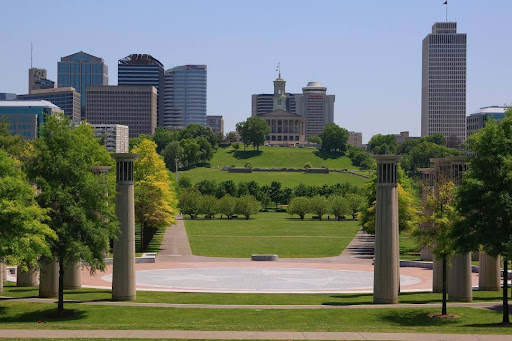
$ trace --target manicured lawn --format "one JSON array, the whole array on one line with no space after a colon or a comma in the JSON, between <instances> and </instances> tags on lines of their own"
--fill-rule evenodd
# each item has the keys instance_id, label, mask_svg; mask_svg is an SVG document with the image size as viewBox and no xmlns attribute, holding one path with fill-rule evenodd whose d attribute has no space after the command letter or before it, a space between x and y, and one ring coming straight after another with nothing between
<instances>
[{"instance_id":1,"label":"manicured lawn","mask_svg":"<svg viewBox=\"0 0 512 341\"><path fill-rule=\"evenodd\" d=\"M338 153L331 153L321 152L316 149L283 147L260 147L260 151L252 151L251 148L244 152L242 147L240 151L236 151L231 147L226 148L219 148L213 157L210 163L212 167L236 166L243 167L247 162L251 162L253 167L270 168L279 168L283 167L290 168L303 168L306 163L311 163L312 167L320 167L327 166L328 168L345 169L357 169L357 167L353 166L349 158Z\"/></svg>"},{"instance_id":2,"label":"manicured lawn","mask_svg":"<svg viewBox=\"0 0 512 341\"><path fill-rule=\"evenodd\" d=\"M269 331L302 331L389 332L450 333L475 334L511 334L512 328L497 326L501 319L501 313L482 309L464 308L454 308L448 310L461 316L457 319L434 319L427 317L428 313L436 312L440 309L425 308L338 309L271 310L247 309L177 309L150 307L91 306L67 304L67 309L74 309L76 314L68 319L56 320L46 317L47 313L55 308L50 305L41 303L0 302L0 328L19 329L117 329L220 330Z\"/></svg>"},{"instance_id":3,"label":"manicured lawn","mask_svg":"<svg viewBox=\"0 0 512 341\"><path fill-rule=\"evenodd\" d=\"M137 291L137 303L162 303L185 304L214 304L237 305L350 305L373 304L372 294L368 293L344 294L253 294L235 293L231 294L209 293L185 293L150 291ZM65 300L76 301L111 301L111 290L84 288L78 290L65 290L64 295ZM428 303L441 303L441 294L435 293L400 293L398 302L415 304ZM22 298L32 298L38 296L38 287L16 287L14 283L7 282L3 296ZM473 302L488 302L492 301L501 302L501 291L473 291Z\"/></svg>"},{"instance_id":4,"label":"manicured lawn","mask_svg":"<svg viewBox=\"0 0 512 341\"><path fill-rule=\"evenodd\" d=\"M399 242L400 252L400 259L403 260L410 260L419 261L420 259L419 255L420 249L416 239L412 237L401 235L400 238Z\"/></svg>"},{"instance_id":5,"label":"manicured lawn","mask_svg":"<svg viewBox=\"0 0 512 341\"><path fill-rule=\"evenodd\" d=\"M361 186L366 182L365 178L346 173L336 173L332 172L328 174L309 174L297 172L256 172L244 174L242 173L230 173L218 169L201 167L185 171L180 171L178 176L185 176L191 179L192 183L196 183L203 180L214 180L218 183L223 181L232 180L237 183L242 182L255 181L260 185L270 185L272 181L280 181L283 187L294 187L300 184L321 186L325 184L330 185L348 182L353 185Z\"/></svg>"},{"instance_id":6,"label":"manicured lawn","mask_svg":"<svg viewBox=\"0 0 512 341\"><path fill-rule=\"evenodd\" d=\"M360 228L357 221L327 221L327 215L324 221L312 220L309 215L303 222L298 218L293 218L285 213L259 213L249 220L241 219L215 219L211 220L197 219L193 220L185 219L185 224L193 254L204 256L229 257L249 257L254 253L266 253L277 254L281 257L301 258L338 256L354 237Z\"/></svg>"}]
</instances>

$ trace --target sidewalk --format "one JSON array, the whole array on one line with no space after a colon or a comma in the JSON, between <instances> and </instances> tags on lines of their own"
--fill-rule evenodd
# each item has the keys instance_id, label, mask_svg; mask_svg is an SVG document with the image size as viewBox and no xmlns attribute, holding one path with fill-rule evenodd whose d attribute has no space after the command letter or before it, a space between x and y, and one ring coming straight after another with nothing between
<instances>
[{"instance_id":1,"label":"sidewalk","mask_svg":"<svg viewBox=\"0 0 512 341\"><path fill-rule=\"evenodd\" d=\"M69 338L104 338L119 339L123 338L128 339L164 339L168 338L179 339L209 339L242 340L256 339L265 340L407 340L424 341L436 340L459 341L510 341L511 335L486 335L464 334L428 334L406 333L371 333L349 332L266 332L232 331L194 331L172 330L1 330L0 339L25 338L50 339Z\"/></svg>"}]
</instances>

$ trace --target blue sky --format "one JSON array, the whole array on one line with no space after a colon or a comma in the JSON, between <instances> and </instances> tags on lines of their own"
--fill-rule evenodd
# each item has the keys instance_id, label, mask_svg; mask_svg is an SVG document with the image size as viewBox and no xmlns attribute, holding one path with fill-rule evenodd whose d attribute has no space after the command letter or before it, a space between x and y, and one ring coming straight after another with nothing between
<instances>
[{"instance_id":1,"label":"blue sky","mask_svg":"<svg viewBox=\"0 0 512 341\"><path fill-rule=\"evenodd\" d=\"M0 66L0 92L26 93L30 63L30 41L34 43L34 66L47 68L50 79L56 80L56 66L59 58L82 50L105 59L109 67L109 84L117 84L117 60L131 53L149 53L161 61L166 69L173 66L198 63L208 65L208 115L224 115L226 131L233 130L235 123L246 119L251 113L251 93L272 93L272 81L276 78L275 65L280 62L288 92L298 92L310 81L321 81L328 89L328 93L336 95L335 122L348 129L363 132L364 142L377 133L396 133L408 129L414 137L420 134L421 90L421 42L435 21L445 21L445 8L442 0L268 1L130 1L30 1L18 0L2 3L0 15ZM457 21L459 32L468 33L468 65L467 110L469 114L484 106L512 103L512 28L510 24L512 0L449 0L448 20Z\"/></svg>"}]
</instances>

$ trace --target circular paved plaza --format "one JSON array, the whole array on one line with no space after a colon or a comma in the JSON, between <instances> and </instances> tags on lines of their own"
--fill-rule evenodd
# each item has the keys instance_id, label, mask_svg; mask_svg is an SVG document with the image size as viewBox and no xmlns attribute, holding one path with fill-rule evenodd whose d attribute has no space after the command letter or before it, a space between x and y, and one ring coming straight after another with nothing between
<instances>
[{"instance_id":1,"label":"circular paved plaza","mask_svg":"<svg viewBox=\"0 0 512 341\"><path fill-rule=\"evenodd\" d=\"M321 292L335 292L368 289L373 289L373 272L367 271L340 270L332 269L288 268L214 267L216 268L193 268L161 269L137 271L136 276L137 286L141 286L162 289L170 289L180 291L215 292L256 292L271 293L284 292L288 293ZM400 278L401 286L408 286L420 283L421 279L403 274ZM112 274L101 276L104 281L111 282Z\"/></svg>"}]
</instances>

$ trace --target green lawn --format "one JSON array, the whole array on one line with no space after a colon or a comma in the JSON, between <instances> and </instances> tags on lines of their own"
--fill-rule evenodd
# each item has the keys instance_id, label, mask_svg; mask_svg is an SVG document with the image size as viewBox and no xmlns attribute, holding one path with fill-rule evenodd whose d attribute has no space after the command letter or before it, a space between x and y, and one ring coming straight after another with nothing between
<instances>
[{"instance_id":1,"label":"green lawn","mask_svg":"<svg viewBox=\"0 0 512 341\"><path fill-rule=\"evenodd\" d=\"M257 309L175 309L155 307L101 306L93 306L66 304L67 309L74 309L75 316L65 319L57 320L46 317L49 311L54 310L54 306L42 303L0 302L0 328L9 329L112 329L207 330L279 331L309 331L382 332L449 333L474 334L511 334L511 327L500 327L501 314L490 310L467 308L449 308L449 312L459 314L461 318L453 319L434 319L427 317L428 313L437 312L441 309L426 308L336 309L273 310Z\"/></svg>"},{"instance_id":2,"label":"green lawn","mask_svg":"<svg viewBox=\"0 0 512 341\"><path fill-rule=\"evenodd\" d=\"M365 183L366 179L361 177L346 173L314 174L310 174L295 172L255 172L246 174L244 173L230 173L218 169L201 167L185 171L180 171L178 176L185 176L190 178L193 184L203 180L214 180L218 183L223 181L232 180L237 183L244 181L246 182L254 180L260 185L270 185L272 181L280 181L283 187L294 187L300 184L321 186L325 184L330 185L348 182L353 185L361 186Z\"/></svg>"},{"instance_id":3,"label":"green lawn","mask_svg":"<svg viewBox=\"0 0 512 341\"><path fill-rule=\"evenodd\" d=\"M400 252L400 259L403 260L410 260L419 261L420 257L419 252L420 252L420 248L415 238L401 235L400 238L399 242Z\"/></svg>"},{"instance_id":4,"label":"green lawn","mask_svg":"<svg viewBox=\"0 0 512 341\"><path fill-rule=\"evenodd\" d=\"M237 305L352 305L373 304L373 298L371 293L344 294L258 294L234 293L230 294L212 293L190 293L147 291L137 291L137 303L161 303L184 304L214 304ZM64 299L71 301L111 301L111 291L106 289L83 288L76 290L64 290ZM430 303L441 303L441 294L435 293L414 293L400 293L398 302L415 304ZM38 297L38 287L16 287L14 283L7 282L3 295L8 297L25 298L31 298ZM473 302L501 302L501 291L473 291Z\"/></svg>"},{"instance_id":5,"label":"green lawn","mask_svg":"<svg viewBox=\"0 0 512 341\"><path fill-rule=\"evenodd\" d=\"M249 220L241 219L215 219L211 220L197 219L193 220L185 219L185 224L193 254L204 256L229 257L249 257L254 253L264 253L277 254L281 257L301 258L338 256L353 238L360 228L357 221L327 221L327 215L324 221L313 220L308 215L303 222L298 218L293 218L285 213L259 213Z\"/></svg>"},{"instance_id":6,"label":"green lawn","mask_svg":"<svg viewBox=\"0 0 512 341\"><path fill-rule=\"evenodd\" d=\"M213 168L217 166L221 167L233 165L243 167L247 161L251 162L253 167L270 168L303 168L306 163L311 163L312 167L320 167L327 166L328 168L345 169L357 169L357 167L353 166L349 158L338 153L330 153L318 151L317 149L282 147L260 147L260 151L252 151L252 147L244 152L243 148L236 152L232 147L226 148L219 148L210 162Z\"/></svg>"}]
</instances>

